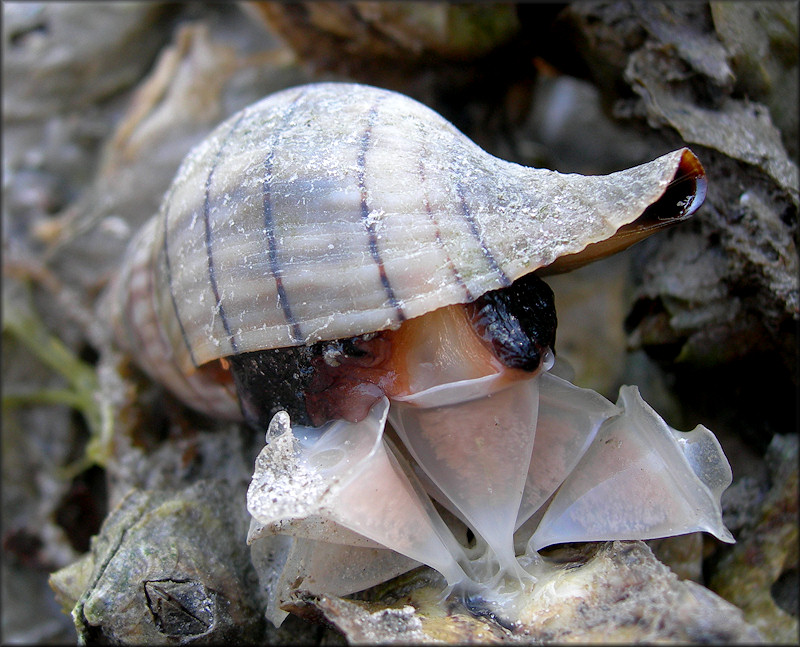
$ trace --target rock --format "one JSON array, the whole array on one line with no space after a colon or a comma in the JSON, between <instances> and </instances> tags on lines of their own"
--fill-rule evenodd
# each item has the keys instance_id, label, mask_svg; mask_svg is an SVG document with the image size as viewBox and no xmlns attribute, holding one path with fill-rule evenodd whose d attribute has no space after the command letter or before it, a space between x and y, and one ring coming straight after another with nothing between
<instances>
[{"instance_id":1,"label":"rock","mask_svg":"<svg viewBox=\"0 0 800 647\"><path fill-rule=\"evenodd\" d=\"M371 66L390 60L406 65L410 63L419 65L424 59L429 66L431 56L440 60L470 61L484 56L493 49L506 43L520 28L513 5L499 4L491 6L469 5L454 5L420 2L397 4L357 2L342 2L300 3L292 5L258 2L245 3L251 14L264 20L287 40L300 55L327 69L352 66L356 60Z\"/></svg>"},{"instance_id":2,"label":"rock","mask_svg":"<svg viewBox=\"0 0 800 647\"><path fill-rule=\"evenodd\" d=\"M226 481L200 481L185 489L177 491L151 490L146 492L133 490L108 517L100 534L93 540L91 553L75 564L53 575L50 582L64 606L73 605L72 613L81 642L112 642L126 644L218 643L226 641L249 642L261 635L263 619L257 609L256 591L249 586L254 578L243 539L247 527L241 507L231 503L238 495Z\"/></svg>"},{"instance_id":3,"label":"rock","mask_svg":"<svg viewBox=\"0 0 800 647\"><path fill-rule=\"evenodd\" d=\"M3 110L4 118L39 119L69 110L83 109L136 82L163 42L166 30L158 22L165 12L165 5L158 3L110 3L76 2L63 4L41 3L10 4L3 7L3 31L4 79ZM87 32L93 33L93 38L84 38ZM136 56L130 56L135 47Z\"/></svg>"},{"instance_id":4,"label":"rock","mask_svg":"<svg viewBox=\"0 0 800 647\"><path fill-rule=\"evenodd\" d=\"M773 120L780 130L784 144L791 155L796 159L798 154L798 52L798 15L795 4L785 2L764 2L756 6L742 5L736 2L721 1L709 3L716 33L729 53L731 66L736 78L736 88L742 94L768 105Z\"/></svg>"},{"instance_id":5,"label":"rock","mask_svg":"<svg viewBox=\"0 0 800 647\"><path fill-rule=\"evenodd\" d=\"M85 290L94 290L107 279L124 250L131 235L155 213L183 157L218 123L233 112L278 89L308 80L307 76L296 64L292 54L268 37L264 37L261 48L254 52L249 51L253 36L242 30L241 15L235 12L223 15L241 31L236 39L223 40L211 34L207 22L186 23L177 31L173 42L162 50L153 70L135 89L120 120L104 145L97 172L90 185L80 198L34 232L45 243L53 265L62 277ZM76 264L70 260L77 256L86 263Z\"/></svg>"},{"instance_id":6,"label":"rock","mask_svg":"<svg viewBox=\"0 0 800 647\"><path fill-rule=\"evenodd\" d=\"M706 168L709 186L707 199L693 224L641 246L635 253L634 275L639 279L635 306L628 321L633 347L643 347L663 361L702 365L720 365L754 354L774 353L793 379L796 362L793 331L800 317L797 255L798 177L797 162L789 157L768 108L754 101L745 101L735 96L735 69L727 62L731 52L721 44L715 26L727 34L722 42L731 43L731 31L743 21L725 20L727 3L711 11L702 4L652 3L646 9L627 3L580 3L569 7L560 15L555 27L581 46L581 60L618 118L648 126L653 150L667 150L681 140L692 146ZM747 33L775 58L796 65L797 23L785 19L780 9L769 7ZM573 55L560 49L557 42L549 60L559 61L561 57L579 70ZM775 45L764 45L773 32Z\"/></svg>"},{"instance_id":7,"label":"rock","mask_svg":"<svg viewBox=\"0 0 800 647\"><path fill-rule=\"evenodd\" d=\"M710 583L711 589L741 608L747 620L759 629L768 640L778 642L795 642L798 636L798 612L796 590L798 562L798 435L792 434L784 436L776 435L768 448L766 462L770 472L771 487L753 515L741 530L738 543L722 558ZM780 605L775 595L775 586L785 576L788 583L794 581L795 585L787 587Z\"/></svg>"},{"instance_id":8,"label":"rock","mask_svg":"<svg viewBox=\"0 0 800 647\"><path fill-rule=\"evenodd\" d=\"M381 600L348 600L299 592L289 606L294 613L332 623L353 644L389 644L397 642L456 642L462 644L515 642L535 643L594 642L612 643L663 642L717 644L764 642L758 631L743 620L740 610L694 582L682 581L657 560L643 542L614 542L596 545L582 551L559 549L564 558L559 567L538 582L518 617L509 617L500 610L482 606L479 600L441 602L442 580L433 579L423 570L394 580L380 588Z\"/></svg>"},{"instance_id":9,"label":"rock","mask_svg":"<svg viewBox=\"0 0 800 647\"><path fill-rule=\"evenodd\" d=\"M704 542L703 533L691 533L689 534L652 540L646 542L658 560L665 565L681 579L691 580L700 584L704 583L702 571L703 546Z\"/></svg>"}]
</instances>

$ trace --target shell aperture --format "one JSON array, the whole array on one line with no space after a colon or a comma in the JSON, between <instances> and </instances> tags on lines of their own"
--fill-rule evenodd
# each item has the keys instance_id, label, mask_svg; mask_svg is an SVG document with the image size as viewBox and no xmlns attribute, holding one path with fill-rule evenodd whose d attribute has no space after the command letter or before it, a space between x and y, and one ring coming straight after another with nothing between
<instances>
[{"instance_id":1,"label":"shell aperture","mask_svg":"<svg viewBox=\"0 0 800 647\"><path fill-rule=\"evenodd\" d=\"M375 402L385 396L395 400L425 389L427 366L433 364L437 372L445 365L450 366L449 380L464 379L463 371L468 367L480 374L493 370L510 374L538 371L543 356L555 343L556 314L552 289L533 273L518 279L510 287L488 292L471 303L446 307L414 319L394 329L354 338L240 354L227 358L246 420L257 429L263 429L277 411L287 410L297 424L320 425L339 418L357 422L365 417ZM444 381L441 375L435 375L436 384Z\"/></svg>"}]
</instances>

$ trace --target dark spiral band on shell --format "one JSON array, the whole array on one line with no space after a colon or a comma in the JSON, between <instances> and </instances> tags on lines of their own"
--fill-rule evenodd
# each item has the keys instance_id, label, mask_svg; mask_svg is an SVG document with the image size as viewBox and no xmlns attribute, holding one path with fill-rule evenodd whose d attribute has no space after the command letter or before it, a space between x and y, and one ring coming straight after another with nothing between
<instances>
[{"instance_id":1,"label":"dark spiral band on shell","mask_svg":"<svg viewBox=\"0 0 800 647\"><path fill-rule=\"evenodd\" d=\"M464 189L460 179L456 176L454 180L461 207L461 215L468 224L471 234L479 244L480 250L487 262L491 270L498 278L499 282L502 287L507 287L511 285L512 281L503 270L498 263L494 255L488 247L485 241L474 217L464 194Z\"/></svg>"},{"instance_id":2,"label":"dark spiral band on shell","mask_svg":"<svg viewBox=\"0 0 800 647\"><path fill-rule=\"evenodd\" d=\"M166 281L174 314L181 334L182 339L188 352L191 362L194 367L198 367L198 363L186 330L179 308L175 290L174 279L170 258L168 239L169 239L169 215L172 195L175 189L174 183L168 195L165 200L163 214L163 242L162 251L164 255L165 263L165 267Z\"/></svg>"},{"instance_id":3,"label":"dark spiral band on shell","mask_svg":"<svg viewBox=\"0 0 800 647\"><path fill-rule=\"evenodd\" d=\"M369 248L371 257L378 267L381 283L386 293L387 300L395 310L397 321L402 322L406 320L406 316L390 282L378 247L378 241L374 224L370 217L370 210L367 200L367 190L365 181L366 161L366 155L369 148L373 129L378 112L378 108L383 99L382 96L372 107L369 112L367 126L363 134L357 160L358 174L358 183L360 194L361 217L369 237Z\"/></svg>"},{"instance_id":4,"label":"dark spiral band on shell","mask_svg":"<svg viewBox=\"0 0 800 647\"><path fill-rule=\"evenodd\" d=\"M425 163L429 156L429 153L423 137L419 137L422 145L422 153L419 160L419 175L424 192L423 200L426 213L434 227L434 234L437 244L445 256L447 268L450 270L455 281L464 291L466 301L470 302L474 300L474 296L464 281L462 276L447 249L442 239L440 225L436 216L433 212L431 206L427 188L428 182L426 174Z\"/></svg>"},{"instance_id":5,"label":"dark spiral band on shell","mask_svg":"<svg viewBox=\"0 0 800 647\"><path fill-rule=\"evenodd\" d=\"M267 235L269 264L271 273L275 281L278 299L283 314L290 327L294 343L299 344L303 342L304 338L300 324L293 315L290 302L282 280L282 270L278 258L277 242L275 235L275 225L272 210L272 201L270 181L272 175L274 155L280 141L280 134L285 126L289 123L298 103L306 91L300 91L291 103L282 119L281 127L275 130L268 153L264 162L263 203L263 211L264 227Z\"/></svg>"},{"instance_id":6,"label":"dark spiral band on shell","mask_svg":"<svg viewBox=\"0 0 800 647\"><path fill-rule=\"evenodd\" d=\"M210 196L214 173L223 151L247 113L246 109L239 116L223 139L216 153L205 184L205 191L203 211L205 230L205 245L207 254L209 279L215 300L217 310L232 349L236 355L239 351L237 341L231 330L229 322L225 312L218 286L213 255L212 234L210 218Z\"/></svg>"}]
</instances>

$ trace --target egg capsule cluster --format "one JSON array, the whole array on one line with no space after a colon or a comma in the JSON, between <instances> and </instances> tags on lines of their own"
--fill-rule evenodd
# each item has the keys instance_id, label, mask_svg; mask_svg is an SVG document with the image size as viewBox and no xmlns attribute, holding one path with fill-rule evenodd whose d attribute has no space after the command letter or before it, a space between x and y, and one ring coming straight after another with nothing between
<instances>
[{"instance_id":1,"label":"egg capsule cluster","mask_svg":"<svg viewBox=\"0 0 800 647\"><path fill-rule=\"evenodd\" d=\"M423 563L442 573L451 591L508 605L532 585L546 565L537 551L554 543L614 539L646 539L704 530L727 542L733 540L721 521L720 495L731 481L730 468L714 435L701 425L687 434L671 429L641 398L636 387L623 387L616 405L591 390L579 388L552 373L553 353L546 346L528 345L540 358L529 371L509 367L515 360L500 361L484 319L468 315L463 306L450 306L403 324L404 357L413 359L405 390L378 397L366 416L356 421L334 420L317 427L294 425L284 411L272 419L248 494L248 507L253 517L249 539L257 557L283 547L270 561L282 563L278 584L271 587L270 619L279 624L284 614L279 607L295 586L318 593L343 595L366 588Z\"/></svg>"}]
</instances>

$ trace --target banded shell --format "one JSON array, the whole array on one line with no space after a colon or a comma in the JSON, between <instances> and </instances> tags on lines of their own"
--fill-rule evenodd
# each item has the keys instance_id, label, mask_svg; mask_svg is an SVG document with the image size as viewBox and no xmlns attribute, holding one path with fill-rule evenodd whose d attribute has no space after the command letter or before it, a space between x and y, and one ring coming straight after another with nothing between
<instances>
[{"instance_id":1,"label":"banded shell","mask_svg":"<svg viewBox=\"0 0 800 647\"><path fill-rule=\"evenodd\" d=\"M321 83L292 88L270 96L230 117L185 159L155 218L140 232L111 291L110 305L118 339L136 354L144 368L189 403L219 415L239 415L227 386L194 373L196 368L234 354L354 336L399 326L402 322L447 305L468 302L535 270L558 271L625 247L654 231L689 216L703 200L706 185L701 165L688 149L677 150L644 165L605 176L582 176L520 166L489 155L434 111L403 95L361 84Z\"/></svg>"}]
</instances>

